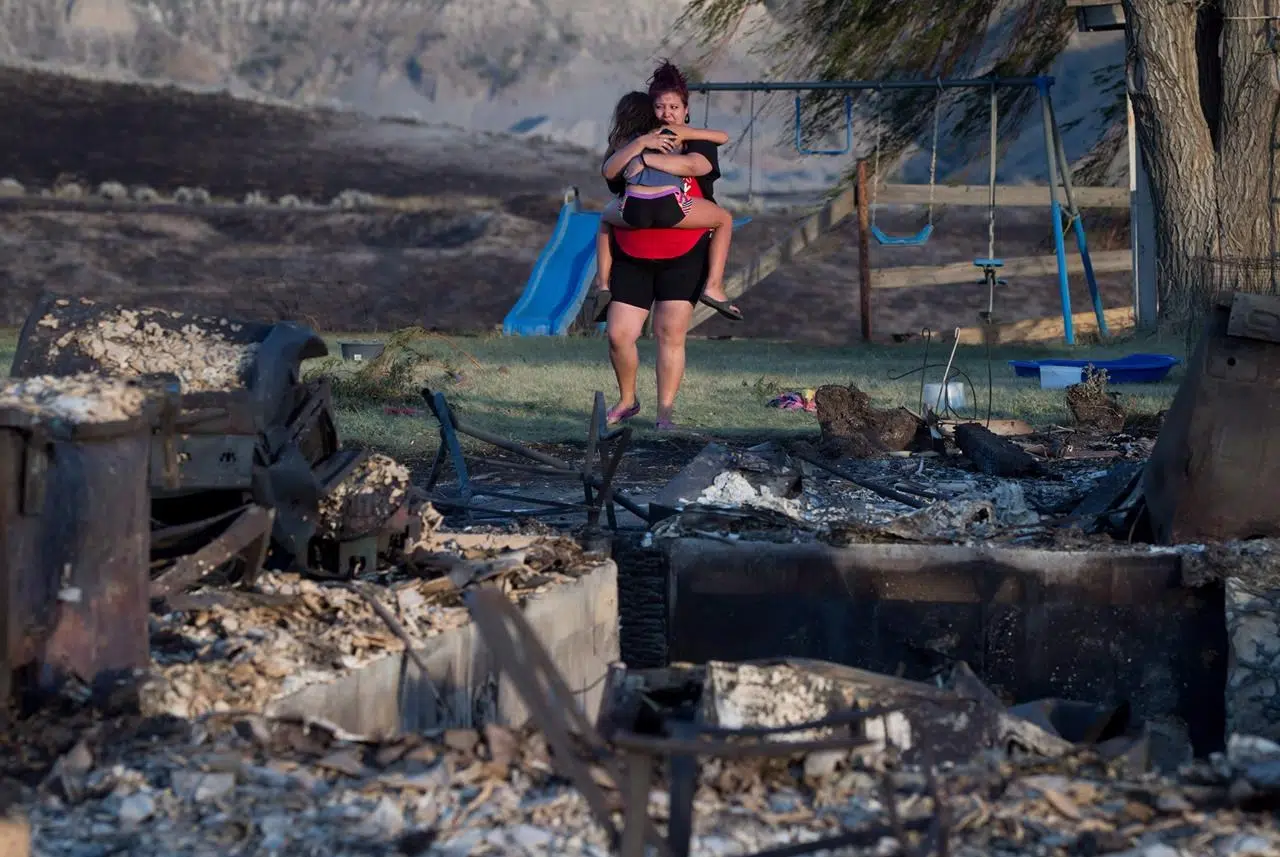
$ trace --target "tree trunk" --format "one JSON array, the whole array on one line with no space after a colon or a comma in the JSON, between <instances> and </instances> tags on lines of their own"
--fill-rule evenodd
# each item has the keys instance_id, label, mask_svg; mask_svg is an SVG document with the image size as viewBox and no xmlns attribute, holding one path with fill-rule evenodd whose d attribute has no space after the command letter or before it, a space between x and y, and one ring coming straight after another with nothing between
<instances>
[{"instance_id":1,"label":"tree trunk","mask_svg":"<svg viewBox=\"0 0 1280 857\"><path fill-rule=\"evenodd\" d=\"M1224 18L1221 59L1223 97L1219 138L1217 179L1219 202L1221 256L1230 259L1270 260L1275 248L1271 198L1277 195L1273 147L1275 115L1280 88L1277 81L1277 59L1271 48L1271 22L1243 19L1262 15L1264 3L1257 0L1220 0ZM1262 283L1239 283L1240 287L1255 290Z\"/></svg>"},{"instance_id":2,"label":"tree trunk","mask_svg":"<svg viewBox=\"0 0 1280 857\"><path fill-rule=\"evenodd\" d=\"M1197 15L1194 3L1163 0L1125 0L1128 90L1133 104L1138 141L1147 167L1153 198L1161 314L1167 318L1185 319L1192 314L1204 273L1204 259L1217 255L1218 202L1215 184L1216 156L1209 127L1200 105L1199 60L1197 53Z\"/></svg>"},{"instance_id":3,"label":"tree trunk","mask_svg":"<svg viewBox=\"0 0 1280 857\"><path fill-rule=\"evenodd\" d=\"M1276 248L1271 198L1280 194L1274 172L1273 145L1278 86L1276 59L1270 48L1270 22L1256 19L1265 13L1259 0L1219 0L1217 8L1185 0L1124 0L1129 92L1133 102L1139 142L1148 167L1154 201L1161 315L1172 321L1194 321L1216 288L1270 289L1270 261Z\"/></svg>"}]
</instances>

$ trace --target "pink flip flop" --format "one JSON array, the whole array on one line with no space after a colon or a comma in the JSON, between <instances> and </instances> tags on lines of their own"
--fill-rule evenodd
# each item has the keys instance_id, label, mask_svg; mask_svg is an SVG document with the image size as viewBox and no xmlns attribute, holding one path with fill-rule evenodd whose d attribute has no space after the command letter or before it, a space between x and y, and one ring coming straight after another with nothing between
<instances>
[{"instance_id":1,"label":"pink flip flop","mask_svg":"<svg viewBox=\"0 0 1280 857\"><path fill-rule=\"evenodd\" d=\"M655 424L655 430L662 431L672 431L678 428L674 422L668 419L658 419Z\"/></svg>"},{"instance_id":2,"label":"pink flip flop","mask_svg":"<svg viewBox=\"0 0 1280 857\"><path fill-rule=\"evenodd\" d=\"M611 426L634 417L640 412L641 405L638 400L631 406L626 408L616 407L606 412L606 423Z\"/></svg>"}]
</instances>

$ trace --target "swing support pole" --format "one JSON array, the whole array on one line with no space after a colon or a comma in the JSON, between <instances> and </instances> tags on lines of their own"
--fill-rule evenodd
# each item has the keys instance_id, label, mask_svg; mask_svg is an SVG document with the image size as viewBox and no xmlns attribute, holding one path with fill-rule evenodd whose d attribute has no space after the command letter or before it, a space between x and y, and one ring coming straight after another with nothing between
<instances>
[{"instance_id":1,"label":"swing support pole","mask_svg":"<svg viewBox=\"0 0 1280 857\"><path fill-rule=\"evenodd\" d=\"M1047 86L1039 88L1039 98L1042 110L1045 151L1047 161L1051 211L1060 296L1062 308L1065 340L1068 345L1075 344L1070 292L1065 253L1065 239L1062 218L1062 209L1058 197L1058 164L1053 116Z\"/></svg>"},{"instance_id":2,"label":"swing support pole","mask_svg":"<svg viewBox=\"0 0 1280 857\"><path fill-rule=\"evenodd\" d=\"M856 201L858 221L859 300L859 310L862 342L870 343L872 335L871 300L872 282L871 277L869 233L870 227L870 209L868 196L867 169L865 158L857 161L856 180Z\"/></svg>"},{"instance_id":3,"label":"swing support pole","mask_svg":"<svg viewBox=\"0 0 1280 857\"><path fill-rule=\"evenodd\" d=\"M1092 264L1082 217L1074 198L1070 166L1052 103L1046 92L1044 98L1054 136L1055 154L1062 177L1062 186L1067 208L1067 213L1071 221L1086 280L1100 335L1104 338L1110 336L1105 317L1105 313Z\"/></svg>"}]
</instances>

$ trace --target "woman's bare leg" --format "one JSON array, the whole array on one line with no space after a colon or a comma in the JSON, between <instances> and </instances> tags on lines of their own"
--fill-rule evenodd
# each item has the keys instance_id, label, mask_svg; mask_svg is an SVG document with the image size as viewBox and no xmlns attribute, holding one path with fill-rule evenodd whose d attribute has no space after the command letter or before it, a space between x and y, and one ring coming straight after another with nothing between
<instances>
[{"instance_id":1,"label":"woman's bare leg","mask_svg":"<svg viewBox=\"0 0 1280 857\"><path fill-rule=\"evenodd\" d=\"M610 410L610 414L618 414L635 406L638 402L636 384L639 362L637 342L642 333L648 311L635 306L614 302L609 305L607 325L610 358L615 374L619 391L618 403Z\"/></svg>"},{"instance_id":2,"label":"woman's bare leg","mask_svg":"<svg viewBox=\"0 0 1280 857\"><path fill-rule=\"evenodd\" d=\"M709 270L704 292L709 297L718 301L728 301L723 284L732 235L732 215L720 206L703 199L695 199L688 213L677 228L713 229L709 250Z\"/></svg>"},{"instance_id":3,"label":"woman's bare leg","mask_svg":"<svg viewBox=\"0 0 1280 857\"><path fill-rule=\"evenodd\" d=\"M695 306L687 301L660 301L654 304L654 334L657 341L657 419L659 423L671 420L677 395L685 372L687 334Z\"/></svg>"}]
</instances>

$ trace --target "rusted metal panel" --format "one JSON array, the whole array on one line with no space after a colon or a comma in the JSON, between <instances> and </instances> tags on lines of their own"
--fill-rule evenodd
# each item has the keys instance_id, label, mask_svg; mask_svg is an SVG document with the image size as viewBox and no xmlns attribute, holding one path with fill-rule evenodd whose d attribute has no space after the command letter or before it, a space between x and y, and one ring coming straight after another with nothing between
<instances>
[{"instance_id":1,"label":"rusted metal panel","mask_svg":"<svg viewBox=\"0 0 1280 857\"><path fill-rule=\"evenodd\" d=\"M840 548L819 544L726 543L705 539L679 539L666 543L670 580L669 656L672 662L732 661L784 657L812 658L923 681L960 659L1008 703L1056 696L1113 705L1127 699L1140 717L1175 717L1186 721L1198 750L1217 749L1223 740L1224 716L1221 707L1204 705L1203 699L1223 697L1227 652L1222 587L1184 588L1179 557L1145 551L1057 551L962 545L857 545Z\"/></svg>"},{"instance_id":2,"label":"rusted metal panel","mask_svg":"<svg viewBox=\"0 0 1280 857\"><path fill-rule=\"evenodd\" d=\"M1280 345L1268 340L1276 332L1268 314L1280 312L1280 299L1240 293L1216 303L1182 383L1167 414L1142 480L1154 540L1164 544L1280 536L1280 389ZM1236 329L1249 337L1230 335L1234 315Z\"/></svg>"},{"instance_id":3,"label":"rusted metal panel","mask_svg":"<svg viewBox=\"0 0 1280 857\"><path fill-rule=\"evenodd\" d=\"M4 662L0 667L6 681L17 667L38 666L45 677L69 674L91 683L105 674L145 668L149 663L148 616L150 503L146 484L152 425L149 417L110 425L72 427L60 424L42 425L22 412L0 411L0 580L6 597L0 615ZM30 497L33 481L41 484L42 503L24 511L21 497ZM42 456L49 463L42 476L31 476L26 464Z\"/></svg>"},{"instance_id":4,"label":"rusted metal panel","mask_svg":"<svg viewBox=\"0 0 1280 857\"><path fill-rule=\"evenodd\" d=\"M1234 294L1228 319L1227 334L1234 337L1253 339L1280 344L1280 297L1262 294L1239 292Z\"/></svg>"},{"instance_id":5,"label":"rusted metal panel","mask_svg":"<svg viewBox=\"0 0 1280 857\"><path fill-rule=\"evenodd\" d=\"M202 490L247 489L251 486L257 438L253 436L225 434L207 435L182 435L172 440L177 458L178 482L175 490L184 492ZM158 494L168 490L164 478L166 451L164 438L155 438L150 453L151 488Z\"/></svg>"}]
</instances>

